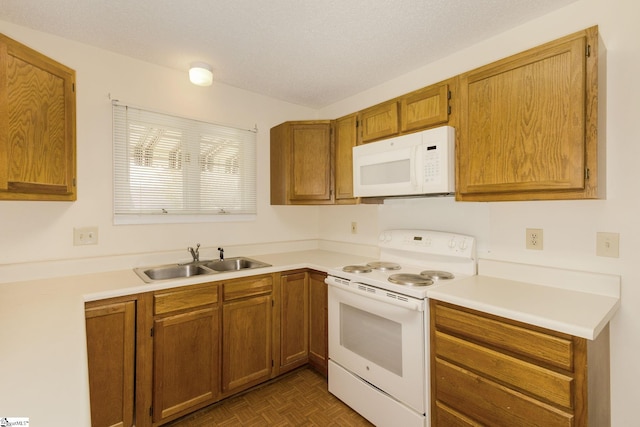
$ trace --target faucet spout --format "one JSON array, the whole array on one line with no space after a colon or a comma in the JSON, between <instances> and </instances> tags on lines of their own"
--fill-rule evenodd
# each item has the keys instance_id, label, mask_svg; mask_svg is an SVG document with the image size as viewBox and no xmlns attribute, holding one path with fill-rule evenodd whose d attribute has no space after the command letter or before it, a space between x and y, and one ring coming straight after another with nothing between
<instances>
[{"instance_id":1,"label":"faucet spout","mask_svg":"<svg viewBox=\"0 0 640 427\"><path fill-rule=\"evenodd\" d=\"M199 251L200 243L197 243L196 249L194 251L193 247L188 247L187 249L190 253L193 259L193 262L198 262L199 260Z\"/></svg>"},{"instance_id":2,"label":"faucet spout","mask_svg":"<svg viewBox=\"0 0 640 427\"><path fill-rule=\"evenodd\" d=\"M225 260L224 259L224 249L222 247L218 247L219 255L220 262L221 261Z\"/></svg>"}]
</instances>

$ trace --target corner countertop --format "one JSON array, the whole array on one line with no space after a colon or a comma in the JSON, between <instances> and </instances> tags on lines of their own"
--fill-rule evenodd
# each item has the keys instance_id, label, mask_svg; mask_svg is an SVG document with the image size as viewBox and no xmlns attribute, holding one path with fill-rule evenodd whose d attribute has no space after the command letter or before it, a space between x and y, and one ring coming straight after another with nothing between
<instances>
[{"instance_id":1,"label":"corner countertop","mask_svg":"<svg viewBox=\"0 0 640 427\"><path fill-rule=\"evenodd\" d=\"M479 260L478 275L431 288L427 293L429 298L454 304L510 319L592 340L605 328L620 306L620 276L585 272L497 261Z\"/></svg>"},{"instance_id":2,"label":"corner countertop","mask_svg":"<svg viewBox=\"0 0 640 427\"><path fill-rule=\"evenodd\" d=\"M70 426L90 426L90 414L84 309L84 302L198 283L303 268L310 268L322 271L345 264L371 261L373 258L322 250L304 250L293 252L260 255L254 257L273 266L242 272L226 273L176 280L170 280L148 284L143 282L131 269L63 277L0 284L0 341L3 347L0 357L0 417L26 417L35 426L65 427Z\"/></svg>"},{"instance_id":3,"label":"corner countertop","mask_svg":"<svg viewBox=\"0 0 640 427\"><path fill-rule=\"evenodd\" d=\"M312 249L260 255L254 257L273 266L254 270L163 281L146 284L130 269L0 284L0 341L4 345L0 361L0 416L27 417L34 426L90 426L90 417L84 311L85 302L211 281L304 268L326 271L340 265L364 263L375 258L332 251ZM620 277L479 260L479 275L434 287L429 292L429 297L590 339L594 339L614 314L620 303Z\"/></svg>"}]
</instances>

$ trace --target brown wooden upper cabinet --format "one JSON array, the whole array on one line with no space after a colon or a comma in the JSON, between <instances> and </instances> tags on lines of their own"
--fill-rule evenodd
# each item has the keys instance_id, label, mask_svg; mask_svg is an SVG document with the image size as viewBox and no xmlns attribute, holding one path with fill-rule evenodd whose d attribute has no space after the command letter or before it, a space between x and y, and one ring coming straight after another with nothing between
<instances>
[{"instance_id":1,"label":"brown wooden upper cabinet","mask_svg":"<svg viewBox=\"0 0 640 427\"><path fill-rule=\"evenodd\" d=\"M399 108L397 99L390 101L368 108L360 112L360 142L365 143L396 135L399 131Z\"/></svg>"},{"instance_id":2,"label":"brown wooden upper cabinet","mask_svg":"<svg viewBox=\"0 0 640 427\"><path fill-rule=\"evenodd\" d=\"M425 129L437 125L443 125L449 122L449 115L451 112L449 102L451 97L450 82L445 82L414 91L401 97L399 101L400 105L400 132L408 132Z\"/></svg>"},{"instance_id":3,"label":"brown wooden upper cabinet","mask_svg":"<svg viewBox=\"0 0 640 427\"><path fill-rule=\"evenodd\" d=\"M598 28L593 27L468 72L460 76L460 125L458 129L457 164L457 200L477 200L481 201L502 200L577 199L597 198L597 96Z\"/></svg>"},{"instance_id":4,"label":"brown wooden upper cabinet","mask_svg":"<svg viewBox=\"0 0 640 427\"><path fill-rule=\"evenodd\" d=\"M334 204L334 157L331 127L332 123L328 120L321 121L305 121L285 122L271 129L270 137L271 151L270 155L271 179L271 205L306 204Z\"/></svg>"},{"instance_id":5,"label":"brown wooden upper cabinet","mask_svg":"<svg viewBox=\"0 0 640 427\"><path fill-rule=\"evenodd\" d=\"M353 204L357 202L357 198L353 197L353 156L352 149L357 143L357 114L355 113L335 120L335 130L335 143L335 204Z\"/></svg>"},{"instance_id":6,"label":"brown wooden upper cabinet","mask_svg":"<svg viewBox=\"0 0 640 427\"><path fill-rule=\"evenodd\" d=\"M452 87L457 83L457 78L454 78L414 91L394 99L360 111L360 143L366 143L400 134L413 132L429 128L434 126L447 124L450 120L451 108L450 104Z\"/></svg>"},{"instance_id":7,"label":"brown wooden upper cabinet","mask_svg":"<svg viewBox=\"0 0 640 427\"><path fill-rule=\"evenodd\" d=\"M70 201L76 200L75 71L5 36L0 33L0 200L47 200Z\"/></svg>"}]
</instances>

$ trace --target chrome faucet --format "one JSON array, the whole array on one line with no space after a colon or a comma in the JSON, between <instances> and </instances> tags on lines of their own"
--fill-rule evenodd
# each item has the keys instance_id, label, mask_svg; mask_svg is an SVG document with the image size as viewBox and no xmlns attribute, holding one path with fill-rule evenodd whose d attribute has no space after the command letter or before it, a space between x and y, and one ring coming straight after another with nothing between
<instances>
[{"instance_id":1,"label":"chrome faucet","mask_svg":"<svg viewBox=\"0 0 640 427\"><path fill-rule=\"evenodd\" d=\"M198 262L199 260L199 251L200 243L197 243L196 249L194 251L193 247L188 247L187 249L190 253L193 259L193 262Z\"/></svg>"},{"instance_id":2,"label":"chrome faucet","mask_svg":"<svg viewBox=\"0 0 640 427\"><path fill-rule=\"evenodd\" d=\"M219 255L220 262L221 261L225 260L224 259L224 249L222 247L218 247Z\"/></svg>"}]
</instances>

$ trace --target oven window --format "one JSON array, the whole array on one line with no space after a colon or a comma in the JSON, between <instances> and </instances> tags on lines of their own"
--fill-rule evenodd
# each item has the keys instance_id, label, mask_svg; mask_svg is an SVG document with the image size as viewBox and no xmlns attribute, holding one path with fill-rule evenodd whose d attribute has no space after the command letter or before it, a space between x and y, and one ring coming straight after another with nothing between
<instances>
[{"instance_id":1,"label":"oven window","mask_svg":"<svg viewBox=\"0 0 640 427\"><path fill-rule=\"evenodd\" d=\"M397 375L402 377L402 324L353 307L341 302L340 307L340 345L345 348Z\"/></svg>"}]
</instances>

